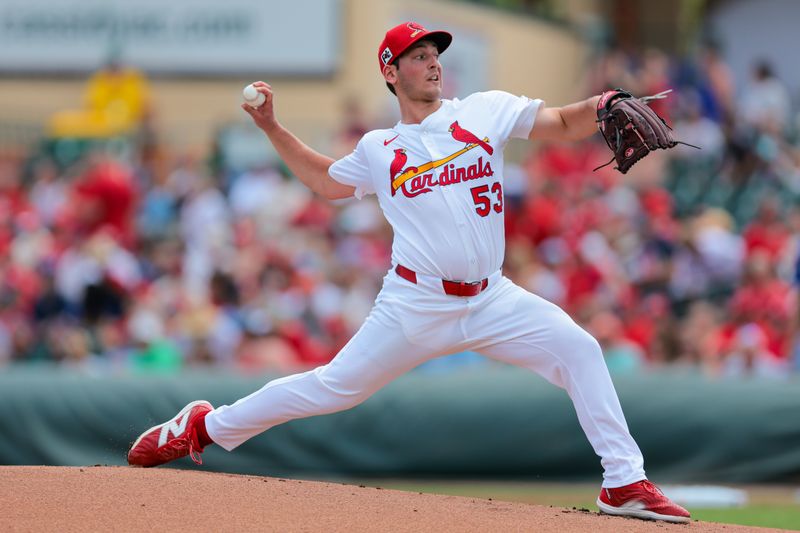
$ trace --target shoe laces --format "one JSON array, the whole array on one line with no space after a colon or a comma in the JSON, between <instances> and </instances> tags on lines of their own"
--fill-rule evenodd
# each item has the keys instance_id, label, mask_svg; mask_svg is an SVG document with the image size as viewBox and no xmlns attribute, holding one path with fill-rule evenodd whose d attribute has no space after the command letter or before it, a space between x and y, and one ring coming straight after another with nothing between
<instances>
[{"instance_id":1,"label":"shoe laces","mask_svg":"<svg viewBox=\"0 0 800 533\"><path fill-rule=\"evenodd\" d=\"M194 431L191 434L181 438L176 438L170 441L170 448L174 450L179 450L181 451L188 450L188 455L195 464L202 465L202 459L200 455L203 450L203 448L194 444L196 439Z\"/></svg>"},{"instance_id":2,"label":"shoe laces","mask_svg":"<svg viewBox=\"0 0 800 533\"><path fill-rule=\"evenodd\" d=\"M642 487L647 491L653 494L660 496L664 496L663 491L654 484L648 480L642 480Z\"/></svg>"},{"instance_id":3,"label":"shoe laces","mask_svg":"<svg viewBox=\"0 0 800 533\"><path fill-rule=\"evenodd\" d=\"M189 456L196 465L202 465L202 459L200 455L202 450L198 451L195 449L190 438L189 440Z\"/></svg>"},{"instance_id":4,"label":"shoe laces","mask_svg":"<svg viewBox=\"0 0 800 533\"><path fill-rule=\"evenodd\" d=\"M202 459L200 455L204 448L199 446L199 441L197 437L196 430L193 429L189 435L185 438L188 442L189 456L196 465L202 465ZM196 448L194 442L198 442L198 446Z\"/></svg>"}]
</instances>

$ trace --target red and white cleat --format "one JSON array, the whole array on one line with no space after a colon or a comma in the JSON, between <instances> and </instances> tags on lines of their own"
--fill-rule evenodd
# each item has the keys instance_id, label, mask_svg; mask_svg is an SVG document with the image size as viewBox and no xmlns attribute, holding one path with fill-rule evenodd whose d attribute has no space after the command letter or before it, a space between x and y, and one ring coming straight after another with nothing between
<instances>
[{"instance_id":1,"label":"red and white cleat","mask_svg":"<svg viewBox=\"0 0 800 533\"><path fill-rule=\"evenodd\" d=\"M663 494L661 490L648 480L643 480L638 482L617 488L603 488L596 502L601 512L606 514L680 523L690 522L690 514L687 510L673 502Z\"/></svg>"},{"instance_id":2,"label":"red and white cleat","mask_svg":"<svg viewBox=\"0 0 800 533\"><path fill-rule=\"evenodd\" d=\"M128 452L127 459L129 464L135 466L150 467L157 466L182 457L189 455L196 464L203 464L199 454L204 450L198 439L196 425L198 419L214 409L208 401L193 401L185 406L175 417L164 423L153 427L142 433L132 445Z\"/></svg>"}]
</instances>

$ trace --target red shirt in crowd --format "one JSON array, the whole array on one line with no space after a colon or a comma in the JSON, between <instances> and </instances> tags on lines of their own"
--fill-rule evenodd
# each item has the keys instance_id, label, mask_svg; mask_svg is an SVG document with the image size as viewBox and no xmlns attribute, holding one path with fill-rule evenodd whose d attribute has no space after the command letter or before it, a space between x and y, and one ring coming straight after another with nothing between
<instances>
[{"instance_id":1,"label":"red shirt in crowd","mask_svg":"<svg viewBox=\"0 0 800 533\"><path fill-rule=\"evenodd\" d=\"M88 169L74 187L74 199L73 214L78 219L80 228L89 234L108 226L114 230L124 245L130 246L135 243L134 219L136 194L133 175L126 166L109 158L97 163Z\"/></svg>"}]
</instances>

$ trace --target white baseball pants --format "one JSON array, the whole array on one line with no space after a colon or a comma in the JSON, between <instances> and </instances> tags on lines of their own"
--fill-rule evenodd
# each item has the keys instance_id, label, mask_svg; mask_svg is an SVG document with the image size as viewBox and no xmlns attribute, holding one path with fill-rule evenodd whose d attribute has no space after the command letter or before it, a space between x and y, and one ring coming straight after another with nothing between
<instances>
[{"instance_id":1,"label":"white baseball pants","mask_svg":"<svg viewBox=\"0 0 800 533\"><path fill-rule=\"evenodd\" d=\"M573 402L581 426L604 467L604 488L619 487L645 478L641 452L630 434L600 347L594 338L581 328L559 307L517 286L498 272L490 277L487 289L475 297L457 297L444 294L440 279L418 274L416 285L404 280L391 270L387 275L374 307L362 327L330 363L310 371L274 380L257 391L229 406L221 406L206 416L206 428L213 441L229 451L261 432L290 420L340 411L356 406L392 380L424 362L436 357L467 350L478 352L491 358L535 371L553 384L565 389Z\"/></svg>"}]
</instances>

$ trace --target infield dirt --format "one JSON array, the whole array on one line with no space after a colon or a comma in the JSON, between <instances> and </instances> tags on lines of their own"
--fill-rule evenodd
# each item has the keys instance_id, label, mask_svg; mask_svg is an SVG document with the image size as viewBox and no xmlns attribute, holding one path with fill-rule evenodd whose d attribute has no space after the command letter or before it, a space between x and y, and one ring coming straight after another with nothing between
<instances>
[{"instance_id":1,"label":"infield dirt","mask_svg":"<svg viewBox=\"0 0 800 533\"><path fill-rule=\"evenodd\" d=\"M464 497L425 494L351 485L160 468L154 469L97 466L88 467L0 466L0 499L3 509L0 531L199 531L362 532L585 532L597 533L642 532L715 532L776 531L780 530L693 521L688 524L672 524L606 516L595 512Z\"/></svg>"}]
</instances>

